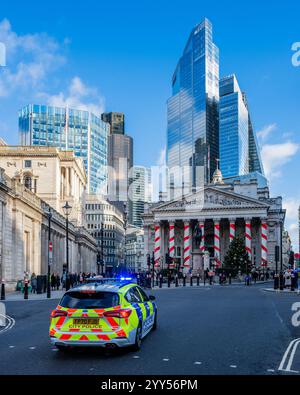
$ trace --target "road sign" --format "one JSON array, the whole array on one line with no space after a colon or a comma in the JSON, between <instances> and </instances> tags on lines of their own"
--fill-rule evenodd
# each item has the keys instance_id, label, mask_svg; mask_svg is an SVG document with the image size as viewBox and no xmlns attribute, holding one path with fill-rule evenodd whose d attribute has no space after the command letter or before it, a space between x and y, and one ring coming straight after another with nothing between
<instances>
[{"instance_id":1,"label":"road sign","mask_svg":"<svg viewBox=\"0 0 300 395\"><path fill-rule=\"evenodd\" d=\"M53 261L53 245L52 241L49 241L49 265L52 265Z\"/></svg>"}]
</instances>

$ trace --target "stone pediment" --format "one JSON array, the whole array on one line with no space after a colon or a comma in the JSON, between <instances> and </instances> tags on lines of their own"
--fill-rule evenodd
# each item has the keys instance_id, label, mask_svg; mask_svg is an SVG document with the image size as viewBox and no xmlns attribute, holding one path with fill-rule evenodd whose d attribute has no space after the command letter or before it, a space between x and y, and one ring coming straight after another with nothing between
<instances>
[{"instance_id":1,"label":"stone pediment","mask_svg":"<svg viewBox=\"0 0 300 395\"><path fill-rule=\"evenodd\" d=\"M186 195L184 198L161 204L153 209L156 212L172 211L197 210L225 209L258 208L269 208L268 204L244 195L237 194L231 191L215 188L217 187L208 187L203 190L192 194Z\"/></svg>"}]
</instances>

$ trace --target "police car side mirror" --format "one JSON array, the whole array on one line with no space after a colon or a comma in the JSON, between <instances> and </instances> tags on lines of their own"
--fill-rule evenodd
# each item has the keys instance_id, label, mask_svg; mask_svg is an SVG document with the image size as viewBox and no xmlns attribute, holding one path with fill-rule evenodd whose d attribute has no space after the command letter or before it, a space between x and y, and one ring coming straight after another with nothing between
<instances>
[{"instance_id":1,"label":"police car side mirror","mask_svg":"<svg viewBox=\"0 0 300 395\"><path fill-rule=\"evenodd\" d=\"M149 300L155 300L156 299L154 295L149 295Z\"/></svg>"}]
</instances>

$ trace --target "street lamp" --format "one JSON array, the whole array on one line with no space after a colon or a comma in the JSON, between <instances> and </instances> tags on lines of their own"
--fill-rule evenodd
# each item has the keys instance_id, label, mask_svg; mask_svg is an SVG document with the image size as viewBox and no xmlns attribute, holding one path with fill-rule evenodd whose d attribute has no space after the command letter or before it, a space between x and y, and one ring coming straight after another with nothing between
<instances>
[{"instance_id":1,"label":"street lamp","mask_svg":"<svg viewBox=\"0 0 300 395\"><path fill-rule=\"evenodd\" d=\"M69 247L68 242L69 234L69 215L71 214L72 206L70 206L67 200L65 204L62 208L66 218L66 290L69 290L70 288L69 269Z\"/></svg>"},{"instance_id":2,"label":"street lamp","mask_svg":"<svg viewBox=\"0 0 300 395\"><path fill-rule=\"evenodd\" d=\"M101 257L100 261L101 269L101 274L103 275L104 259L104 253L103 249L104 241L103 239L104 235L104 225L102 221L101 223Z\"/></svg>"},{"instance_id":3,"label":"street lamp","mask_svg":"<svg viewBox=\"0 0 300 395\"><path fill-rule=\"evenodd\" d=\"M51 283L50 273L50 269L52 257L52 253L51 236L51 220L52 216L51 209L50 206L47 214L48 220L48 263L47 282L47 298L50 299L51 297L51 286L50 281ZM51 248L51 252L50 254L50 250Z\"/></svg>"}]
</instances>

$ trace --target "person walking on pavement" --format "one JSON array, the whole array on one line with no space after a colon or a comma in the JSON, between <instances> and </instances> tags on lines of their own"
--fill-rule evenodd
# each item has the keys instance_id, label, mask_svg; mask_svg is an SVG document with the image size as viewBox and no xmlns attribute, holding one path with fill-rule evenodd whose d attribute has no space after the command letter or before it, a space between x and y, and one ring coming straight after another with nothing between
<instances>
[{"instance_id":1,"label":"person walking on pavement","mask_svg":"<svg viewBox=\"0 0 300 395\"><path fill-rule=\"evenodd\" d=\"M52 273L51 278L51 285L52 291L54 291L56 287L56 275L55 277L54 273Z\"/></svg>"},{"instance_id":2,"label":"person walking on pavement","mask_svg":"<svg viewBox=\"0 0 300 395\"><path fill-rule=\"evenodd\" d=\"M34 293L34 295L37 291L37 275L36 277L35 273L32 273L30 282L31 284L31 293Z\"/></svg>"},{"instance_id":3,"label":"person walking on pavement","mask_svg":"<svg viewBox=\"0 0 300 395\"><path fill-rule=\"evenodd\" d=\"M58 291L60 288L60 284L61 280L60 282L60 277L58 273L56 275L56 286Z\"/></svg>"}]
</instances>

